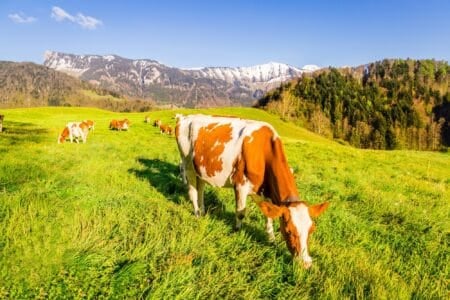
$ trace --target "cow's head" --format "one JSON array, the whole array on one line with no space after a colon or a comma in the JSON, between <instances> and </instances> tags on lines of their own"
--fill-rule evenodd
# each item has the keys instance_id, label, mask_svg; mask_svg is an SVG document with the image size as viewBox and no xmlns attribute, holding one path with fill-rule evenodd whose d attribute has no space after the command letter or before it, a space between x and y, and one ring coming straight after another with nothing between
<instances>
[{"instance_id":1,"label":"cow's head","mask_svg":"<svg viewBox=\"0 0 450 300\"><path fill-rule=\"evenodd\" d=\"M267 201L260 201L258 204L261 210L266 217L273 219L279 218L281 219L280 228L289 250L295 258L302 258L304 268L309 268L313 263L308 251L308 242L309 236L315 229L315 225L312 219L313 218L318 216L325 211L330 202L326 202L308 207L305 202L298 201L294 202L286 202L279 206Z\"/></svg>"}]
</instances>

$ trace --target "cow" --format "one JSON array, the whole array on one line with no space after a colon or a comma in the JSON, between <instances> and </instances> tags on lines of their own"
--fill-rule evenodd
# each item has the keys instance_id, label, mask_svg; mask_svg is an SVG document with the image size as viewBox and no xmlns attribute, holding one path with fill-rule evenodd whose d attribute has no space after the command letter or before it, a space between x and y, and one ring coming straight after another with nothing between
<instances>
[{"instance_id":1,"label":"cow","mask_svg":"<svg viewBox=\"0 0 450 300\"><path fill-rule=\"evenodd\" d=\"M231 117L223 117L203 115L191 115L185 116L177 114L175 132L176 139L181 158L180 170L184 170L182 176L187 182L189 197L193 204L196 217L204 214L204 189L205 183L219 187L233 187L235 192L236 212L236 229L240 228L245 215L246 201L247 195L253 195L257 199L261 199L257 203L263 214L267 217L266 230L270 239L274 240L273 219L280 218L280 229L290 252L295 259L301 259L305 268L309 268L313 264L308 252L308 237L315 227L312 217L317 217L329 206L328 202L311 206L300 200L293 175L288 165L281 140L273 127L268 123Z\"/></svg>"},{"instance_id":2,"label":"cow","mask_svg":"<svg viewBox=\"0 0 450 300\"><path fill-rule=\"evenodd\" d=\"M160 129L160 133L164 134L165 133L170 135L172 134L172 130L171 126L165 124L161 124L159 127Z\"/></svg>"},{"instance_id":3,"label":"cow","mask_svg":"<svg viewBox=\"0 0 450 300\"><path fill-rule=\"evenodd\" d=\"M131 123L128 119L123 119L125 120L112 120L110 123L109 128L113 130L117 130L119 131L124 130L128 130Z\"/></svg>"},{"instance_id":4,"label":"cow","mask_svg":"<svg viewBox=\"0 0 450 300\"><path fill-rule=\"evenodd\" d=\"M154 127L159 127L162 123L159 119L157 120L155 120L153 124Z\"/></svg>"},{"instance_id":5,"label":"cow","mask_svg":"<svg viewBox=\"0 0 450 300\"><path fill-rule=\"evenodd\" d=\"M145 124L146 123L150 123L150 118L147 114L144 119Z\"/></svg>"},{"instance_id":6,"label":"cow","mask_svg":"<svg viewBox=\"0 0 450 300\"><path fill-rule=\"evenodd\" d=\"M69 122L64 128L61 134L59 135L58 140L58 144L63 143L68 139L70 139L71 144L72 143L74 139L78 144L80 137L84 144L85 142L86 144L87 137L89 130L89 126L87 123L83 122Z\"/></svg>"},{"instance_id":7,"label":"cow","mask_svg":"<svg viewBox=\"0 0 450 300\"><path fill-rule=\"evenodd\" d=\"M91 132L91 130L94 131L95 127L94 129L95 125L95 122L91 120L84 120L82 121L88 125L88 128Z\"/></svg>"}]
</instances>

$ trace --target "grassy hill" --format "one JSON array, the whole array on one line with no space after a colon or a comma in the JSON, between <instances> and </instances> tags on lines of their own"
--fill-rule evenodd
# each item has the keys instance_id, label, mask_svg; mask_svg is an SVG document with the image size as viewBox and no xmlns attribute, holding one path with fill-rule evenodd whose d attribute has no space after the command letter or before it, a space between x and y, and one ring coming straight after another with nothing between
<instances>
[{"instance_id":1,"label":"grassy hill","mask_svg":"<svg viewBox=\"0 0 450 300\"><path fill-rule=\"evenodd\" d=\"M23 63L0 61L0 108L36 107L43 106L59 106L94 107L116 111L147 111L154 107L154 103L150 101L136 100L130 100L117 93L103 89L84 81L80 80L58 71L56 71L44 66L27 62Z\"/></svg>"},{"instance_id":2,"label":"grassy hill","mask_svg":"<svg viewBox=\"0 0 450 300\"><path fill-rule=\"evenodd\" d=\"M264 220L254 203L248 200L248 213L241 232L233 232L234 212L234 198L231 190L208 188L206 196L207 216L198 219L193 216L192 208L178 173L179 158L174 138L159 133L157 129L143 122L145 113L115 113L96 109L78 108L3 109L5 130L0 137L0 298L130 298L229 298L234 299L279 298L286 299L317 298L446 298L448 293L450 218L450 157L448 153L360 150L336 143L299 128L261 110L243 108L202 110L212 114L236 115L271 122L283 138L289 162L294 169L298 188L303 198L312 204L328 199L332 204L317 223L317 231L311 236L310 249L315 264L309 271L293 263L279 232L275 244L269 243L264 232ZM87 118L97 121L95 132L91 133L86 144L56 144L56 138L66 122ZM133 122L130 132L120 132L107 130L110 119L128 117ZM173 115L178 111L156 111L149 114L152 119L159 118L174 125ZM182 110L187 113L201 110Z\"/></svg>"}]
</instances>

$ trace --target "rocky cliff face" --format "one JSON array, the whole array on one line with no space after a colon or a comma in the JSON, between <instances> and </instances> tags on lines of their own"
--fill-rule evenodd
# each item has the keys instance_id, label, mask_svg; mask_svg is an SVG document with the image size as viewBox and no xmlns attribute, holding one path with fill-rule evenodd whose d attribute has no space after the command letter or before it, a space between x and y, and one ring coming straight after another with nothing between
<instances>
[{"instance_id":1,"label":"rocky cliff face","mask_svg":"<svg viewBox=\"0 0 450 300\"><path fill-rule=\"evenodd\" d=\"M194 69L182 69L166 66L156 61L147 59L133 60L113 55L76 55L47 51L45 55L44 65L98 85L104 88L134 97L146 99L152 99L161 104L174 104L178 106L197 107L251 105L268 90L278 86L282 82L300 76L305 72L310 72L318 67L312 66L302 69L283 64L273 62L266 64L249 67L209 67Z\"/></svg>"}]
</instances>

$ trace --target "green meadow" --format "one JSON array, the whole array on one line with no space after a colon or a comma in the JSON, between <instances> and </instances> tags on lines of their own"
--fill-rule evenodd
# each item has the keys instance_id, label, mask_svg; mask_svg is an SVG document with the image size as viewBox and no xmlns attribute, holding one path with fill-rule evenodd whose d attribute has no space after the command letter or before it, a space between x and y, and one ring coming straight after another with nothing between
<instances>
[{"instance_id":1,"label":"green meadow","mask_svg":"<svg viewBox=\"0 0 450 300\"><path fill-rule=\"evenodd\" d=\"M198 110L169 110L146 113L118 113L88 108L35 108L5 110L4 132L0 134L0 299L47 298L65 298L236 299L258 299L262 298L299 299L321 298L336 299L444 299L449 297L450 185L450 153L433 152L360 150L322 138L263 111L249 108ZM276 224L276 241L270 244L264 230L265 220L255 204L249 199L242 231L234 232L234 197L231 189L207 188L205 196L207 215L195 218L178 170L179 156L174 137L160 134L156 128L144 122L144 115L174 125L173 115L180 112L231 115L267 121L275 127L283 140L289 163L294 169L297 186L303 199L310 204L331 201L330 208L316 221L317 229L310 239L310 252L314 264L308 271L292 260ZM57 138L67 121L91 119L96 121L95 131L90 133L86 144L57 143ZM119 132L108 130L109 121L126 117L132 121L131 130Z\"/></svg>"}]
</instances>

